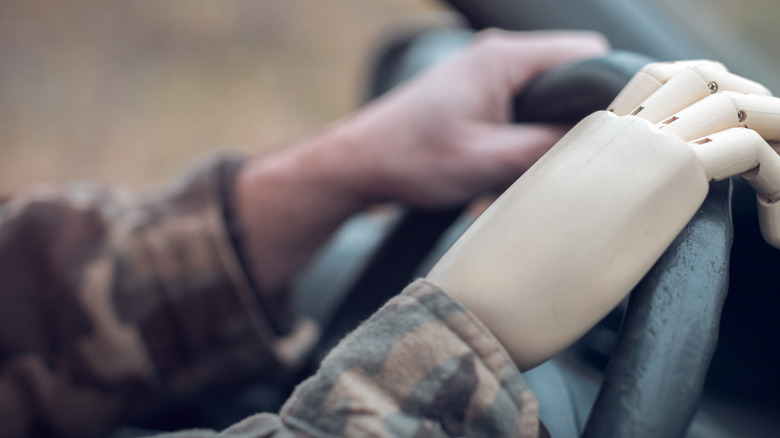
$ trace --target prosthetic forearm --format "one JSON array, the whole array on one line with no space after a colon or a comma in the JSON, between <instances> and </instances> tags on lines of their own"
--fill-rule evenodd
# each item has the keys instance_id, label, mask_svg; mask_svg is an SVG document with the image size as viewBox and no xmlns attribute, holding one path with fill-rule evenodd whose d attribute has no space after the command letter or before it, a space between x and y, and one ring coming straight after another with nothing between
<instances>
[{"instance_id":1,"label":"prosthetic forearm","mask_svg":"<svg viewBox=\"0 0 780 438\"><path fill-rule=\"evenodd\" d=\"M673 64L653 64L639 73L640 80L632 80L608 111L597 112L582 121L507 191L470 227L426 277L458 298L493 331L523 370L533 367L569 345L614 307L640 280L699 207L708 192L709 182L742 173L759 193L761 227L767 241L780 246L780 220L775 202L780 198L780 158L764 139L780 138L775 120L780 112L780 100L772 98L763 86L728 73L718 64L702 61ZM676 92L682 80L693 84L695 77L706 92ZM644 77L661 68L665 74L654 85Z\"/></svg>"}]
</instances>

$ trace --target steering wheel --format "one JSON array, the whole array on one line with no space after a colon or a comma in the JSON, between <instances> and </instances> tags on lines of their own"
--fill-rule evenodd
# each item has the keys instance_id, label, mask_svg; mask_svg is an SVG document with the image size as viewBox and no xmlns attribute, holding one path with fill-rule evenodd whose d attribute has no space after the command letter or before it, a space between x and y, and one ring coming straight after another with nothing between
<instances>
[{"instance_id":1,"label":"steering wheel","mask_svg":"<svg viewBox=\"0 0 780 438\"><path fill-rule=\"evenodd\" d=\"M730 211L731 182L713 183L703 206L631 294L617 342L604 375L603 383L582 434L586 437L684 437L697 408L708 367L716 345L720 314L728 288L729 255L733 234ZM311 369L336 342L407 284L443 234L462 215L465 206L441 212L409 211L396 224L326 326ZM607 56L552 69L537 76L514 101L515 119L519 121L574 123L593 111L605 108L639 68L653 60L644 56L626 52L614 52ZM372 94L377 95L409 76L409 66L400 61L414 47L408 39L392 46L379 64L382 75L372 88ZM469 35L456 32L450 36L452 46L462 45ZM417 39L430 37L418 34Z\"/></svg>"}]
</instances>

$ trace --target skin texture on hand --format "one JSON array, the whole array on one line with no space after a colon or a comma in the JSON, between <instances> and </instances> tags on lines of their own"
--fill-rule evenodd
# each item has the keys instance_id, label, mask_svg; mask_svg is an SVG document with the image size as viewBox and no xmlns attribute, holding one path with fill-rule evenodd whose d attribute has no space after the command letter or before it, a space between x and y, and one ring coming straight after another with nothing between
<instances>
[{"instance_id":1,"label":"skin texture on hand","mask_svg":"<svg viewBox=\"0 0 780 438\"><path fill-rule=\"evenodd\" d=\"M376 142L368 147L354 148L355 161L370 171L371 184L366 187L368 196L375 199L399 200L419 207L440 207L464 202L481 191L505 188L526 170L562 136L568 127L534 124L511 124L510 101L533 76L556 65L602 55L609 47L599 34L580 32L542 32L514 33L490 29L480 34L469 48L370 106L355 117L353 135L360 140L355 143Z\"/></svg>"},{"instance_id":2,"label":"skin texture on hand","mask_svg":"<svg viewBox=\"0 0 780 438\"><path fill-rule=\"evenodd\" d=\"M239 220L242 226L251 266L262 288L273 293L283 287L329 236L347 217L375 202L396 201L427 208L443 207L464 202L482 192L507 186L526 170L564 134L564 127L537 125L510 125L510 100L536 74L553 66L603 54L609 47L602 36L588 32L542 32L514 33L492 30L481 33L469 48L370 105L353 116L331 126L319 134L277 154L250 162L239 175L236 190Z\"/></svg>"}]
</instances>

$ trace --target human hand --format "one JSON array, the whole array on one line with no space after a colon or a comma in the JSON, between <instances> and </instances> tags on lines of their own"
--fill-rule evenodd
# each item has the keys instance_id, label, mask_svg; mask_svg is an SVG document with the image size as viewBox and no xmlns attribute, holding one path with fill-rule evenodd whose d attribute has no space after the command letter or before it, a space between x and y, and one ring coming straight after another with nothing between
<instances>
[{"instance_id":1,"label":"human hand","mask_svg":"<svg viewBox=\"0 0 780 438\"><path fill-rule=\"evenodd\" d=\"M380 99L343 124L342 129L347 132L345 171L359 174L364 197L371 200L393 200L424 207L444 206L462 202L486 190L505 188L526 170L560 138L568 127L536 124L511 124L511 100L534 75L553 66L603 54L609 47L602 36L589 32L533 32L523 33L489 30L478 35L468 48Z\"/></svg>"},{"instance_id":2,"label":"human hand","mask_svg":"<svg viewBox=\"0 0 780 438\"><path fill-rule=\"evenodd\" d=\"M602 111L583 120L511 187L470 227L426 277L459 299L489 327L523 370L531 368L568 346L606 314L634 287L693 215L708 193L708 182L741 173L757 191L765 239L780 247L780 157L763 139L780 139L780 100L769 96L765 87L728 73L716 64L700 61L692 63L651 65L631 82L611 106L612 112ZM668 76L653 84L644 75L654 69L670 69Z\"/></svg>"},{"instance_id":3,"label":"human hand","mask_svg":"<svg viewBox=\"0 0 780 438\"><path fill-rule=\"evenodd\" d=\"M510 100L535 74L555 65L600 55L608 49L602 36L588 32L522 32L487 31L480 34L469 48L376 101L353 116L332 125L319 134L270 156L253 161L242 170L236 186L237 207L250 267L265 293L286 296L283 288L327 238L346 218L372 203L384 201L397 201L421 207L442 207L463 202L486 190L507 187L565 133L563 127L539 125L510 125Z\"/></svg>"}]
</instances>

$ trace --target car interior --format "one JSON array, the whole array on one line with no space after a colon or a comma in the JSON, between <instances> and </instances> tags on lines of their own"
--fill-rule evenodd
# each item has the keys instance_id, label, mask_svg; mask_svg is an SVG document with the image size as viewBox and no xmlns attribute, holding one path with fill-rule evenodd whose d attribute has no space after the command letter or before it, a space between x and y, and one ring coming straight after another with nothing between
<instances>
[{"instance_id":1,"label":"car interior","mask_svg":"<svg viewBox=\"0 0 780 438\"><path fill-rule=\"evenodd\" d=\"M763 241L758 226L754 191L738 177L711 185L710 194L701 209L644 279L621 304L572 347L525 375L540 403L540 417L554 437L775 437L780 433L780 326L775 318L780 304L780 252ZM608 56L550 70L539 75L514 101L515 120L575 123L590 112L605 108L635 72L648 62L705 58L723 62L730 70L761 82L780 93L780 50L776 46L772 17L780 17L780 7L769 0L747 0L743 2L688 0L585 0L448 0L443 2L451 11L439 26L402 27L375 52L366 89L367 99L374 98L467 44L478 30L493 27L515 30L590 29L606 34L615 51ZM490 201L480 198L471 204L441 212L414 211L401 206L386 206L360 215L347 222L294 285L304 312L324 325L323 337L305 370L287 382L261 382L236 389L220 388L149 410L114 432L113 438L137 436L156 431L196 427L223 428L255 412L276 411L295 385L315 371L319 362L333 345L415 277L423 276Z\"/></svg>"}]
</instances>

